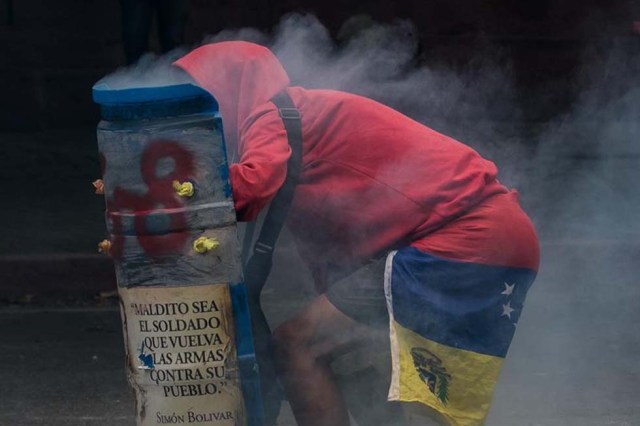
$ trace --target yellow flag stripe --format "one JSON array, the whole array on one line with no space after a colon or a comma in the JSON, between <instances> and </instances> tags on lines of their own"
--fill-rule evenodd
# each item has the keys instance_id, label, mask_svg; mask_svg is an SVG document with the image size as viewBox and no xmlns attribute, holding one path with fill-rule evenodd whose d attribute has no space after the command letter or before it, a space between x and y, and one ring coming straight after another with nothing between
<instances>
[{"instance_id":1,"label":"yellow flag stripe","mask_svg":"<svg viewBox=\"0 0 640 426\"><path fill-rule=\"evenodd\" d=\"M454 426L475 426L483 424L487 414L503 360L502 358L454 348L431 341L393 321L391 327L392 358L394 363L392 381L388 400L412 402L420 402L432 408L441 414Z\"/></svg>"}]
</instances>

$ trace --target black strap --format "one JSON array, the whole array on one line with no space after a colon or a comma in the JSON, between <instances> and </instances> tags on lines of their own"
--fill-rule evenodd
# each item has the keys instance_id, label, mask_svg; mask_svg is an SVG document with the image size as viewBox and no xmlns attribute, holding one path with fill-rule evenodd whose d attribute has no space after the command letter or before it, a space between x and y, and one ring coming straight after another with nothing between
<instances>
[{"instance_id":1,"label":"black strap","mask_svg":"<svg viewBox=\"0 0 640 426\"><path fill-rule=\"evenodd\" d=\"M300 174L302 155L302 136L300 114L285 90L271 100L277 106L285 128L292 153L287 165L287 175L284 183L272 201L262 226L259 237L253 248L252 254L245 267L245 282L249 296L248 300L251 313L255 351L258 360L265 418L265 426L275 425L280 408L282 397L282 390L277 384L277 377L270 349L271 333L268 323L260 304L260 293L271 271L273 250L286 218ZM245 235L245 244L250 244L252 235ZM247 228L247 233L253 230Z\"/></svg>"},{"instance_id":2,"label":"black strap","mask_svg":"<svg viewBox=\"0 0 640 426\"><path fill-rule=\"evenodd\" d=\"M287 164L287 175L284 183L272 201L262 226L260 234L254 247L254 253L272 253L286 218L300 174L302 155L302 134L300 118L300 113L285 90L274 97L271 101L277 106L287 134L290 147L292 152Z\"/></svg>"}]
</instances>

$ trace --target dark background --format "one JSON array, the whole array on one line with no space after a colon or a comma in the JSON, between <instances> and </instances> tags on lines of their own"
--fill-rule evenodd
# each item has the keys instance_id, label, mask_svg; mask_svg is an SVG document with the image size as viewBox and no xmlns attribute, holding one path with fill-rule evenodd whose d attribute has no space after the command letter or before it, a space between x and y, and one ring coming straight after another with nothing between
<instances>
[{"instance_id":1,"label":"dark background","mask_svg":"<svg viewBox=\"0 0 640 426\"><path fill-rule=\"evenodd\" d=\"M95 130L100 114L91 99L91 87L98 79L124 65L120 1L64 0L53 2L41 0L0 0L0 201L0 276L4 288L0 300L11 301L26 295L86 293L87 284L92 291L112 285L112 274L107 262L95 255L95 243L103 238L102 200L92 194L91 181L98 177ZM596 61L606 62L606 53L615 45L623 57L638 58L640 7L632 0L594 1L523 1L489 0L471 2L464 0L409 1L293 1L271 2L264 1L192 0L186 2L189 11L183 36L185 46L194 46L206 36L221 30L252 26L271 32L284 14L291 12L314 12L339 44L345 36L340 32L344 22L354 15L367 15L381 24L407 18L415 26L420 43L416 63L436 69L459 70L469 66L470 58L487 56L509 68L514 83L518 115L493 117L496 122L509 120L516 125L517 142L535 148L541 139L534 136L541 126L556 119L572 107L588 80L584 78L583 59L587 49L598 54ZM437 128L474 146L474 134L461 133L453 121ZM558 214L524 196L535 220ZM160 48L154 28L149 36L152 51ZM584 152L560 149L556 155L585 156ZM634 82L619 85L619 78L612 91L628 90ZM43 286L41 274L45 273L57 285ZM503 146L507 148L514 135L506 135ZM628 80L636 70L620 73ZM78 269L72 277L67 276L69 267ZM578 167L592 167L583 161ZM540 184L531 185L534 193ZM455 120L475 119L462 116Z\"/></svg>"},{"instance_id":2,"label":"dark background","mask_svg":"<svg viewBox=\"0 0 640 426\"><path fill-rule=\"evenodd\" d=\"M466 65L469 57L488 41L502 49L502 56L512 64L519 87L525 94L533 117L549 117L570 104L576 88L570 84L584 48L596 41L629 38L634 35L634 21L640 19L640 12L631 0L599 1L595 0L535 1L484 0L471 2L463 0L411 1L284 1L280 2L192 0L187 1L190 11L184 34L185 45L197 44L205 36L228 28L254 27L271 30L284 14L293 11L313 12L337 39L343 22L354 15L365 14L380 22L391 22L397 19L410 19L417 27L423 53L421 59L434 66L457 67ZM120 2L113 0L61 0L53 3L42 0L1 0L0 5L0 40L3 50L0 60L0 92L2 96L0 127L3 131L25 131L59 129L94 125L98 119L97 108L92 104L89 89L96 80L124 64ZM549 100L545 90L549 84L556 84L552 104L540 109L540 99ZM151 46L157 50L156 36L151 34Z\"/></svg>"},{"instance_id":3,"label":"dark background","mask_svg":"<svg viewBox=\"0 0 640 426\"><path fill-rule=\"evenodd\" d=\"M482 116L490 121L491 135L501 134L488 153L507 175L518 165L522 201L539 229L542 245L542 266L514 341L487 425L640 425L640 340L636 329L640 326L639 243L640 191L640 108L637 95L639 83L640 7L634 0L509 1L505 0L308 1L190 0L184 39L186 46L197 45L205 35L248 26L271 32L286 12L314 12L338 44L344 43L344 22L355 15L366 15L381 23L408 18L416 28L420 42L416 65L455 72L473 66L469 58L488 57L511 71L517 112ZM125 382L121 331L114 297L115 279L110 260L97 253L96 243L105 237L102 198L93 194L91 182L99 176L95 130L100 114L91 99L91 87L98 79L124 65L120 2L115 0L0 0L0 384L0 425L132 425L133 413ZM275 283L286 282L284 270L276 267L263 299L270 321L279 323L312 296L309 288L279 288ZM439 122L437 129L471 144L485 154L475 117L470 108ZM278 254L280 259L295 255L285 246ZM156 34L151 32L151 49L160 49Z\"/></svg>"}]
</instances>

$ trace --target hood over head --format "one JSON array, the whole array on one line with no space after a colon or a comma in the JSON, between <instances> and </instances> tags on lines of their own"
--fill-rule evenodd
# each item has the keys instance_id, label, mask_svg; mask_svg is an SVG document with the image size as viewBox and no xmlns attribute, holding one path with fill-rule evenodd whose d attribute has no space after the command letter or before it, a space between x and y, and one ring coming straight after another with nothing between
<instances>
[{"instance_id":1,"label":"hood over head","mask_svg":"<svg viewBox=\"0 0 640 426\"><path fill-rule=\"evenodd\" d=\"M234 161L238 140L240 127L255 108L266 102L289 85L289 78L281 64L272 52L267 48L253 43L238 41L228 41L205 45L194 50L177 61L174 64L185 70L200 86L212 94L218 102L223 121L226 143L229 151L230 161Z\"/></svg>"}]
</instances>

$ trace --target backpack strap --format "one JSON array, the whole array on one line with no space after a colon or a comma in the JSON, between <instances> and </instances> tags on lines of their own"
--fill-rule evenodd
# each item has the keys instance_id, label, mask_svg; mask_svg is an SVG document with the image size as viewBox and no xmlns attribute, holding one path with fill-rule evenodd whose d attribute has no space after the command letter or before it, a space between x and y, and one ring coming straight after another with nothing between
<instances>
[{"instance_id":1,"label":"backpack strap","mask_svg":"<svg viewBox=\"0 0 640 426\"><path fill-rule=\"evenodd\" d=\"M285 89L271 100L277 107L287 133L288 141L292 152L287 164L287 173L285 181L271 203L261 229L260 234L255 244L253 253L254 257L258 252L262 255L266 254L270 256L273 252L278 237L282 229L293 198L295 188L299 180L302 158L302 142L301 115Z\"/></svg>"},{"instance_id":2,"label":"backpack strap","mask_svg":"<svg viewBox=\"0 0 640 426\"><path fill-rule=\"evenodd\" d=\"M281 387L278 385L275 367L270 350L271 332L260 303L260 295L270 273L272 265L272 256L276 242L283 226L292 201L295 188L298 182L301 168L302 150L302 135L300 115L288 94L285 90L274 97L271 101L277 106L284 125L292 152L287 164L287 175L284 183L274 198L271 203L252 253L244 269L244 275L251 315L255 351L259 367L265 426L275 425L283 396ZM251 235L245 234L245 247L249 247L252 237L253 226L246 229Z\"/></svg>"}]
</instances>

